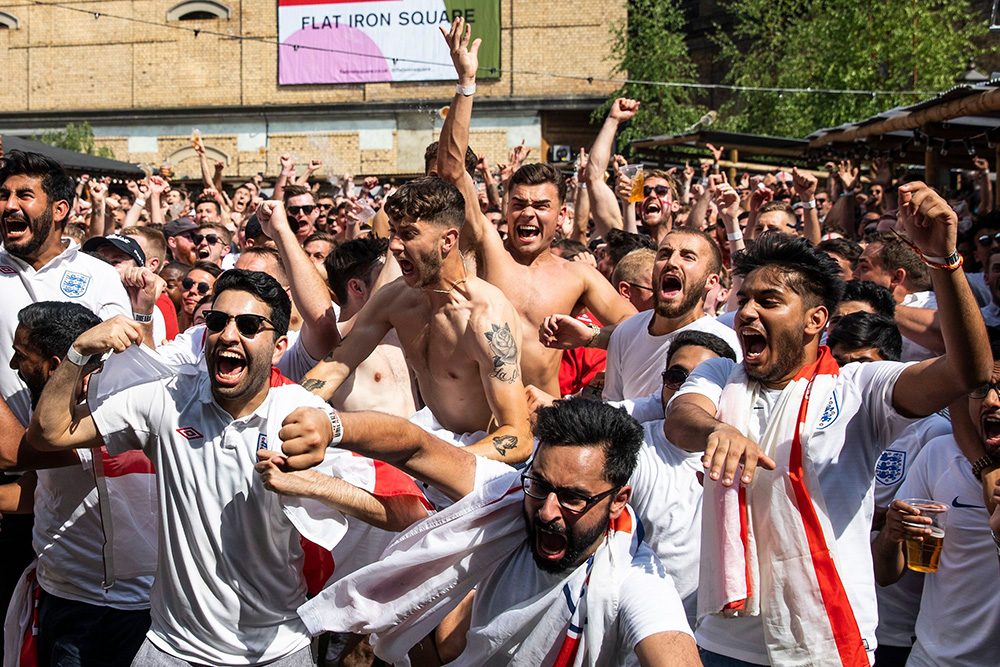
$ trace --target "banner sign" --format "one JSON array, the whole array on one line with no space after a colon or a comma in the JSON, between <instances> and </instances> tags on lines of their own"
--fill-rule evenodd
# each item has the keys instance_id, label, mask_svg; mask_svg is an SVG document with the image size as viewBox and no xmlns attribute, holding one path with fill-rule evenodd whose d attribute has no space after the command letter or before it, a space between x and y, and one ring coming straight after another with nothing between
<instances>
[{"instance_id":1,"label":"banner sign","mask_svg":"<svg viewBox=\"0 0 1000 667\"><path fill-rule=\"evenodd\" d=\"M447 44L438 27L447 28L455 17L462 16L472 26L472 39L481 38L484 42L479 52L480 78L498 77L500 73L488 71L500 67L500 0L278 0L279 64L279 85L287 85L450 80L456 77Z\"/></svg>"}]
</instances>

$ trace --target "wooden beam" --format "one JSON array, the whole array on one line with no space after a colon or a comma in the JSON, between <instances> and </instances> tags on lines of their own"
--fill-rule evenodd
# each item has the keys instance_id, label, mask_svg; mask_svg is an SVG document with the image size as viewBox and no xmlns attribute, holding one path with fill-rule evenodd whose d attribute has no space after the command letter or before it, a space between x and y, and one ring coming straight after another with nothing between
<instances>
[{"instance_id":1,"label":"wooden beam","mask_svg":"<svg viewBox=\"0 0 1000 667\"><path fill-rule=\"evenodd\" d=\"M848 142L874 135L881 135L888 132L912 130L918 128L927 123L940 122L965 116L975 116L1000 111L1000 88L992 88L980 93L971 95L916 111L910 112L862 126L835 132L825 133L810 141L809 148L820 148L834 142Z\"/></svg>"}]
</instances>

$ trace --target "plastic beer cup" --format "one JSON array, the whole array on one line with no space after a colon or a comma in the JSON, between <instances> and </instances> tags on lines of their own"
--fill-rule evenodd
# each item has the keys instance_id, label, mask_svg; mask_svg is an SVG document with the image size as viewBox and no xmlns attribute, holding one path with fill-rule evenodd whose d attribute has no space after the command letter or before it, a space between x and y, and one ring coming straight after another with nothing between
<instances>
[{"instance_id":1,"label":"plastic beer cup","mask_svg":"<svg viewBox=\"0 0 1000 667\"><path fill-rule=\"evenodd\" d=\"M628 165L618 168L620 172L631 180L631 189L629 199L629 203L637 203L643 201L645 197L643 193L644 184L643 165L638 164L634 165Z\"/></svg>"},{"instance_id":2,"label":"plastic beer cup","mask_svg":"<svg viewBox=\"0 0 1000 667\"><path fill-rule=\"evenodd\" d=\"M948 507L942 503L927 499L913 498L901 501L919 510L920 516L932 518L931 525L914 523L908 525L917 525L923 528L930 528L932 534L924 536L922 541L905 540L907 567L911 570L924 573L936 572L939 567L943 544Z\"/></svg>"}]
</instances>

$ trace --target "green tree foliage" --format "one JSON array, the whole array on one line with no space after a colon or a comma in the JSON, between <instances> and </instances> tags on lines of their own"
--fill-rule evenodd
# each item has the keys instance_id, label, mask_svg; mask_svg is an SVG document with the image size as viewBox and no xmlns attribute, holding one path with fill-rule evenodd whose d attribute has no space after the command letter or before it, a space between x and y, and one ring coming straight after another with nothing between
<instances>
[{"instance_id":1,"label":"green tree foliage","mask_svg":"<svg viewBox=\"0 0 1000 667\"><path fill-rule=\"evenodd\" d=\"M690 82L695 80L696 70L688 55L684 30L684 19L677 0L630 0L628 4L628 19L611 25L612 41L612 58L615 62L614 75L635 80L651 81ZM621 147L634 139L678 131L695 123L705 111L694 104L690 88L626 84L611 95L606 104L594 112L593 118L597 123L605 117L611 101L621 96L639 100L641 104L639 111L629 125L618 134Z\"/></svg>"},{"instance_id":2,"label":"green tree foliage","mask_svg":"<svg viewBox=\"0 0 1000 667\"><path fill-rule=\"evenodd\" d=\"M728 7L736 23L731 35L717 35L721 58L729 60L728 84L771 87L895 91L942 91L951 87L970 59L982 55L972 38L986 33L986 26L971 10L966 0L899 0L889 3L866 0L732 0ZM719 126L736 131L785 136L804 136L820 128L835 126L845 122L859 120L897 106L912 104L927 96L899 95L837 95L814 93L767 93L748 91L734 93L732 100L722 111Z\"/></svg>"},{"instance_id":3,"label":"green tree foliage","mask_svg":"<svg viewBox=\"0 0 1000 667\"><path fill-rule=\"evenodd\" d=\"M114 159L114 154L110 147L104 146L96 146L93 129L87 121L77 125L70 122L63 131L50 131L44 132L40 135L32 135L32 139L54 147L106 158Z\"/></svg>"}]
</instances>

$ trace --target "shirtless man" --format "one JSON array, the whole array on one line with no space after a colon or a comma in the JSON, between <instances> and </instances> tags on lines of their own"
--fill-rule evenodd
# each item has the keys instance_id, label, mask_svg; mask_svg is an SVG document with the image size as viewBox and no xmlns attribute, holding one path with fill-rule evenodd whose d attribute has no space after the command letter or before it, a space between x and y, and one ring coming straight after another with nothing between
<instances>
[{"instance_id":1,"label":"shirtless man","mask_svg":"<svg viewBox=\"0 0 1000 667\"><path fill-rule=\"evenodd\" d=\"M396 332L392 330L378 345L369 357L363 361L333 395L330 404L339 410L355 411L373 410L408 418L418 410L416 388ZM388 274L398 277L400 273L395 261L386 262L388 239L363 238L348 241L332 251L324 261L329 285L341 307L338 325L342 336L347 337L352 330L361 309L370 299Z\"/></svg>"},{"instance_id":2,"label":"shirtless man","mask_svg":"<svg viewBox=\"0 0 1000 667\"><path fill-rule=\"evenodd\" d=\"M348 338L304 378L303 385L328 401L349 376L391 330L395 328L408 363L415 374L422 398L439 425L455 434L489 431L494 421L497 428L468 447L470 452L513 464L526 461L532 449L526 401L520 371L521 326L513 308L498 289L466 272L458 246L460 231L465 220L466 204L458 189L437 177L417 179L402 186L384 202L392 236L389 245L403 276L377 291L359 313Z\"/></svg>"},{"instance_id":3,"label":"shirtless man","mask_svg":"<svg viewBox=\"0 0 1000 667\"><path fill-rule=\"evenodd\" d=\"M479 275L502 290L517 311L528 334L524 344L522 366L525 382L536 386L553 395L559 395L558 373L563 351L546 348L535 335L546 316L556 313L576 313L584 305L604 324L616 324L636 313L635 307L620 297L608 281L590 267L561 259L551 253L550 248L560 216L565 213L565 185L559 172L550 166L538 164L525 165L511 177L507 219L509 235L505 246L496 229L479 209L475 184L464 168L473 97L457 92L442 130L438 155L438 174L458 186L466 200L466 225L463 232L463 244L475 249ZM446 37L462 88L474 90L478 63L479 39L469 45L471 30L460 17L452 25Z\"/></svg>"}]
</instances>

